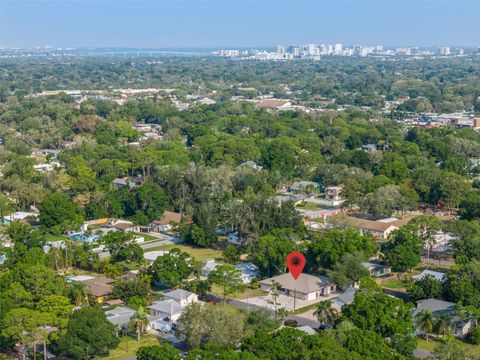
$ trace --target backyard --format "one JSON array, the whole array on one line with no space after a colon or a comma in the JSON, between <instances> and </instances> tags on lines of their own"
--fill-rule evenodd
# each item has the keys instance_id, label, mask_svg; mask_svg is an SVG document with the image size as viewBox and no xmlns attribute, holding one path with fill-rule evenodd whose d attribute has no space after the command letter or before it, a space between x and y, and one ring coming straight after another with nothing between
<instances>
[{"instance_id":1,"label":"backyard","mask_svg":"<svg viewBox=\"0 0 480 360\"><path fill-rule=\"evenodd\" d=\"M99 357L99 359L106 360L121 360L126 358L135 354L139 347L143 346L154 345L159 345L159 339L154 335L144 335L140 341L137 340L129 336L123 336L117 348L110 351L109 355L104 357Z\"/></svg>"},{"instance_id":2,"label":"backyard","mask_svg":"<svg viewBox=\"0 0 480 360\"><path fill-rule=\"evenodd\" d=\"M208 259L223 259L223 255L222 251L217 249L207 248L194 247L190 245L180 244L173 244L171 245L167 245L146 249L145 252L157 251L162 250L170 250L174 248L178 248L182 251L187 253L197 260L202 261Z\"/></svg>"}]
</instances>

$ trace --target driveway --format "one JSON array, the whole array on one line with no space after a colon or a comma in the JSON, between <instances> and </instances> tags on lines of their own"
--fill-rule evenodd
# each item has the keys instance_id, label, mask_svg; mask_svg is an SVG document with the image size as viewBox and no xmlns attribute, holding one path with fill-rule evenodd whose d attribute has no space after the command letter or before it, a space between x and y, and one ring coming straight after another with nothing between
<instances>
[{"instance_id":1,"label":"driveway","mask_svg":"<svg viewBox=\"0 0 480 360\"><path fill-rule=\"evenodd\" d=\"M140 247L144 250L145 250L158 247L163 246L178 244L183 242L183 239L168 235L164 234L156 233L149 233L149 235L153 236L159 239L158 241L153 241L145 243L140 244Z\"/></svg>"}]
</instances>

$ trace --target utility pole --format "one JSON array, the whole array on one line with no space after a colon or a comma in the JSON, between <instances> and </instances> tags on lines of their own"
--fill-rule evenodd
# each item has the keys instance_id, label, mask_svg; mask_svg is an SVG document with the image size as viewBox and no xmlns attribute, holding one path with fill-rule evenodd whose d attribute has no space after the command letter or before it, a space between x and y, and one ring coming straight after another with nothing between
<instances>
[{"instance_id":1,"label":"utility pole","mask_svg":"<svg viewBox=\"0 0 480 360\"><path fill-rule=\"evenodd\" d=\"M294 312L296 309L296 288L294 288Z\"/></svg>"}]
</instances>

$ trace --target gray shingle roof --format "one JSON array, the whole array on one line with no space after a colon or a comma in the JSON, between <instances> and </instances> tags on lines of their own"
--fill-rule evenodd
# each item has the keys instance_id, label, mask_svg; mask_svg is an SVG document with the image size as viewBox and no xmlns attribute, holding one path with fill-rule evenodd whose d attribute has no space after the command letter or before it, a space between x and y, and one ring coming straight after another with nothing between
<instances>
[{"instance_id":1,"label":"gray shingle roof","mask_svg":"<svg viewBox=\"0 0 480 360\"><path fill-rule=\"evenodd\" d=\"M172 299L166 299L168 300L155 301L152 305L148 307L148 309L170 315L173 315L181 313L182 309L179 303L176 301Z\"/></svg>"},{"instance_id":2,"label":"gray shingle roof","mask_svg":"<svg viewBox=\"0 0 480 360\"><path fill-rule=\"evenodd\" d=\"M271 278L260 281L261 284L272 285L273 280L274 281L278 282L283 289L291 290L291 291L295 290L302 293L310 293L318 291L322 288L330 285L330 280L326 277L321 277L307 274L303 273L295 280L290 273L287 273Z\"/></svg>"},{"instance_id":3,"label":"gray shingle roof","mask_svg":"<svg viewBox=\"0 0 480 360\"><path fill-rule=\"evenodd\" d=\"M188 299L193 293L183 289L177 289L168 292L163 295L168 298L178 300Z\"/></svg>"}]
</instances>

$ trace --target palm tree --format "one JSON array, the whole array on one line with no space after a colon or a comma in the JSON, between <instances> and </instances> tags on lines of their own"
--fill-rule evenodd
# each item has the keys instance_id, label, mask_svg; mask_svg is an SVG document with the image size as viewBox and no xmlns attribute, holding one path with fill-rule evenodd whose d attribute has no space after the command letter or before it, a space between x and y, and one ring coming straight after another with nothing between
<instances>
[{"instance_id":1,"label":"palm tree","mask_svg":"<svg viewBox=\"0 0 480 360\"><path fill-rule=\"evenodd\" d=\"M278 305L277 301L279 294L278 289L280 285L277 281L273 280L272 283L270 290L270 294L272 297L273 301L272 301L274 306L275 320L278 320L278 312L277 305Z\"/></svg>"},{"instance_id":2,"label":"palm tree","mask_svg":"<svg viewBox=\"0 0 480 360\"><path fill-rule=\"evenodd\" d=\"M418 314L416 319L416 323L419 328L423 333L425 337L426 341L428 341L428 336L431 331L432 333L434 319L433 315L429 310L425 309Z\"/></svg>"},{"instance_id":3,"label":"palm tree","mask_svg":"<svg viewBox=\"0 0 480 360\"><path fill-rule=\"evenodd\" d=\"M437 318L436 326L437 332L440 335L444 336L444 337L450 333L451 329L451 317L447 314L440 314Z\"/></svg>"},{"instance_id":4,"label":"palm tree","mask_svg":"<svg viewBox=\"0 0 480 360\"><path fill-rule=\"evenodd\" d=\"M86 286L85 284L77 281L75 281L70 284L69 291L69 297L72 299L76 306L79 306L83 304L85 300L87 295Z\"/></svg>"},{"instance_id":5,"label":"palm tree","mask_svg":"<svg viewBox=\"0 0 480 360\"><path fill-rule=\"evenodd\" d=\"M332 302L331 300L327 300L318 303L314 312L314 314L317 318L318 321L322 324L331 324L335 321L338 316L338 311L334 308L332 306Z\"/></svg>"},{"instance_id":6,"label":"palm tree","mask_svg":"<svg viewBox=\"0 0 480 360\"><path fill-rule=\"evenodd\" d=\"M137 334L137 340L140 341L141 339L141 335L144 331L145 329L148 325L148 318L147 314L143 312L142 308L140 308L131 318L131 322L132 322Z\"/></svg>"}]
</instances>

